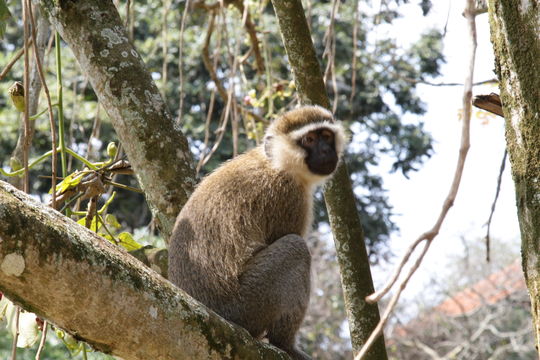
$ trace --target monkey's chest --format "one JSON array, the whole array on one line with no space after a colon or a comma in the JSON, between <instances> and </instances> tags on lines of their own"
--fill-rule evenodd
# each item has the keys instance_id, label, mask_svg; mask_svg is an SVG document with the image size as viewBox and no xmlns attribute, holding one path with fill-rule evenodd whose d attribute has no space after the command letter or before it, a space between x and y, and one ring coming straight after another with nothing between
<instances>
[{"instance_id":1,"label":"monkey's chest","mask_svg":"<svg viewBox=\"0 0 540 360\"><path fill-rule=\"evenodd\" d=\"M310 226L312 217L311 199L305 196L301 193L297 193L286 196L282 196L279 200L265 206L264 219L263 223L266 223L266 243L269 244L286 235L290 234L294 234L305 237Z\"/></svg>"}]
</instances>

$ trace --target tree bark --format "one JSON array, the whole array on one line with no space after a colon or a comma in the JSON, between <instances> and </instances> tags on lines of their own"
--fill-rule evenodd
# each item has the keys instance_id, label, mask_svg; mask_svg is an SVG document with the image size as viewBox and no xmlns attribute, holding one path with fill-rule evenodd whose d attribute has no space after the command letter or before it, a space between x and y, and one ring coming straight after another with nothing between
<instances>
[{"instance_id":1,"label":"tree bark","mask_svg":"<svg viewBox=\"0 0 540 360\"><path fill-rule=\"evenodd\" d=\"M226 321L191 298L181 290L108 241L4 182L0 181L0 291L25 309L37 314L92 345L97 350L119 356L127 360L230 359L289 359L285 353L269 345L257 341L251 337L247 331Z\"/></svg>"},{"instance_id":2,"label":"tree bark","mask_svg":"<svg viewBox=\"0 0 540 360\"><path fill-rule=\"evenodd\" d=\"M130 42L118 13L112 1L107 0L67 1L39 0L50 21L54 25L75 55L83 71L88 77L100 101L109 116L133 167L151 210L159 225L162 234L167 241L173 229L176 216L191 194L196 183L195 174L190 151L186 139L172 118L141 57Z\"/></svg>"},{"instance_id":3,"label":"tree bark","mask_svg":"<svg viewBox=\"0 0 540 360\"><path fill-rule=\"evenodd\" d=\"M379 310L377 304L368 304L365 300L374 290L364 238L363 230L356 207L351 183L345 163L342 162L332 179L327 185L324 192L326 204L332 228L339 262L346 309L348 317L352 343L354 353L357 353L368 338L380 319ZM297 0L271 0L279 22L280 29L286 50L293 72L301 103L315 104L329 108L329 102L324 83L320 66L318 62L301 1ZM370 350L365 358L381 360L387 358L383 335L382 335Z\"/></svg>"},{"instance_id":4,"label":"tree bark","mask_svg":"<svg viewBox=\"0 0 540 360\"><path fill-rule=\"evenodd\" d=\"M525 1L511 0L489 0L491 36L496 58L496 69L500 82L501 97L506 125L506 139L516 190L518 213L522 242L522 259L525 276L531 299L533 322L536 338L536 347L540 351L540 71L540 2L536 0Z\"/></svg>"}]
</instances>

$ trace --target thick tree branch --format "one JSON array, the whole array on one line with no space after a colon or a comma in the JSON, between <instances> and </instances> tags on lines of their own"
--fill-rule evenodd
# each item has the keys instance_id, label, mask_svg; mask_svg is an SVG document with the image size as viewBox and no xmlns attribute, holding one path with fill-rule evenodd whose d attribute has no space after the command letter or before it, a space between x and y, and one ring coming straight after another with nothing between
<instances>
[{"instance_id":1,"label":"thick tree branch","mask_svg":"<svg viewBox=\"0 0 540 360\"><path fill-rule=\"evenodd\" d=\"M153 214L158 220L162 233L167 241L172 229L176 216L191 193L196 182L191 155L186 138L176 126L168 110L141 57L131 44L114 4L110 0L66 1L41 0L40 4L49 18L73 52L83 71L88 77L100 101L109 116L135 171Z\"/></svg>"},{"instance_id":2,"label":"thick tree branch","mask_svg":"<svg viewBox=\"0 0 540 360\"><path fill-rule=\"evenodd\" d=\"M409 263L409 261L415 250L422 244L423 246L411 267L405 273L404 278L400 281L395 293L392 296L383 313L382 317L373 334L356 357L355 360L361 359L376 338L377 333L382 333L383 329L393 312L402 293L406 287L410 279L418 269L435 238L438 234L445 219L449 211L453 205L458 193L470 144L470 123L472 107L472 93L474 69L477 43L474 0L465 0L465 8L464 15L467 20L470 40L470 47L469 60L462 100L463 106L463 119L461 133L461 140L457 162L452 182L449 193L445 199L437 220L431 229L420 235L409 247L387 284L380 290L367 298L368 302L373 303L379 300L391 290L404 270L404 266Z\"/></svg>"},{"instance_id":3,"label":"thick tree branch","mask_svg":"<svg viewBox=\"0 0 540 360\"><path fill-rule=\"evenodd\" d=\"M345 302L351 335L353 350L356 353L366 341L380 319L377 304L369 304L365 301L365 297L373 292L373 285L365 243L363 230L355 204L355 198L346 166L343 162L338 168L331 182L325 187L325 199L334 237L341 273ZM309 30L302 5L301 0L272 0L279 23L281 33L294 76L301 102L315 104L329 108L330 104ZM366 359L373 359L382 360L387 358L382 334L367 355Z\"/></svg>"},{"instance_id":4,"label":"thick tree branch","mask_svg":"<svg viewBox=\"0 0 540 360\"><path fill-rule=\"evenodd\" d=\"M533 322L535 333L537 350L540 351L540 183L540 75L540 39L538 35L540 27L539 0L526 2L511 0L494 1L490 0L488 4L490 20L491 38L494 49L497 73L499 78L500 94L506 126L506 138L514 182L515 182L519 224L521 229L523 267L527 285L531 299Z\"/></svg>"},{"instance_id":5,"label":"thick tree branch","mask_svg":"<svg viewBox=\"0 0 540 360\"><path fill-rule=\"evenodd\" d=\"M0 181L0 291L25 308L53 322L101 351L119 356L125 359L158 359L162 360L195 359L288 359L287 355L271 346L254 340L245 330L224 320L192 299L169 282L117 247L66 217L38 202L5 182Z\"/></svg>"}]
</instances>

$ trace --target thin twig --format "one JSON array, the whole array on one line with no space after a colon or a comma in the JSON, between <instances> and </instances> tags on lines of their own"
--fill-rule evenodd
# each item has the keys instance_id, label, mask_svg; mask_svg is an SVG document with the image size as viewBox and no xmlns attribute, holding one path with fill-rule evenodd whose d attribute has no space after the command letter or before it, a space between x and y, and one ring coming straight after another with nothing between
<instances>
[{"instance_id":1,"label":"thin twig","mask_svg":"<svg viewBox=\"0 0 540 360\"><path fill-rule=\"evenodd\" d=\"M85 343L82 343L82 348L83 360L87 360L87 352Z\"/></svg>"},{"instance_id":2,"label":"thin twig","mask_svg":"<svg viewBox=\"0 0 540 360\"><path fill-rule=\"evenodd\" d=\"M89 82L88 78L85 76L83 81L74 80L72 84L73 90L73 95L69 98L71 98L72 116L70 116L68 136L68 144L72 144L76 142L74 134L76 127L83 136L85 135L84 127L81 123L78 110L79 108L78 104L79 98L77 93L84 94L88 86ZM68 163L68 172L71 172L73 162L73 158L70 157ZM77 126L74 125L77 123Z\"/></svg>"},{"instance_id":3,"label":"thin twig","mask_svg":"<svg viewBox=\"0 0 540 360\"><path fill-rule=\"evenodd\" d=\"M36 27L31 5L30 0L26 0L29 13L29 17L32 25L32 32L31 32L34 55L36 66L43 89L46 96L49 119L51 135L52 148L51 179L51 188L56 190L57 161L57 152L53 150L57 149L57 142L56 129L53 112L52 108L53 108L49 91L43 71L41 60L38 53L35 29ZM56 191L52 190L51 206L56 209Z\"/></svg>"},{"instance_id":4,"label":"thin twig","mask_svg":"<svg viewBox=\"0 0 540 360\"><path fill-rule=\"evenodd\" d=\"M212 64L210 57L209 50L212 35L214 30L216 13L217 12L213 11L209 15L210 19L204 44L202 48L202 54L203 62L223 101L227 103L227 92L223 86L217 75L215 68Z\"/></svg>"},{"instance_id":5,"label":"thin twig","mask_svg":"<svg viewBox=\"0 0 540 360\"><path fill-rule=\"evenodd\" d=\"M221 115L221 120L220 125L216 131L218 137L215 142L209 153L205 156L202 162L202 166L203 166L208 162L220 145L226 131L226 127L228 122L228 118L229 116L224 111Z\"/></svg>"},{"instance_id":6,"label":"thin twig","mask_svg":"<svg viewBox=\"0 0 540 360\"><path fill-rule=\"evenodd\" d=\"M428 232L423 234L419 237L409 246L401 260L399 264L394 271L393 275L391 276L389 281L385 285L385 286L367 298L366 301L370 303L375 303L379 301L384 295L386 295L393 286L402 272L404 267L409 261L410 257L417 247L421 243L434 237L436 234Z\"/></svg>"},{"instance_id":7,"label":"thin twig","mask_svg":"<svg viewBox=\"0 0 540 360\"><path fill-rule=\"evenodd\" d=\"M184 5L185 7L182 15L180 27L179 42L179 52L178 61L179 81L180 85L179 94L179 102L177 122L181 123L183 115L183 105L185 94L184 90L183 67L184 62L183 60L184 38L185 26L187 17L191 4L191 0L186 0Z\"/></svg>"},{"instance_id":8,"label":"thin twig","mask_svg":"<svg viewBox=\"0 0 540 360\"><path fill-rule=\"evenodd\" d=\"M436 223L432 229L419 237L408 250L404 257L408 259L413 251L420 243L425 241L425 244L420 254L408 272L405 278L400 283L398 289L389 302L379 323L357 355L355 356L355 360L362 359L376 339L381 335L384 326L387 322L408 282L411 277L419 267L433 240L438 233L449 210L453 205L458 192L463 172L465 162L470 145L470 121L472 109L472 93L475 58L477 44L476 37L475 12L474 0L466 0L466 5L464 13L468 21L469 33L471 44L471 48L468 71L466 75L463 97L463 117L461 141L458 160L452 184L449 193L444 202L442 210ZM366 301L372 303L376 301L386 294L397 279L393 277L391 280L392 285L384 287L385 292L377 292L367 297ZM400 272L406 260L400 263Z\"/></svg>"},{"instance_id":9,"label":"thin twig","mask_svg":"<svg viewBox=\"0 0 540 360\"><path fill-rule=\"evenodd\" d=\"M209 47L212 34L214 29L216 13L215 11L211 11L209 25L207 30L207 34L205 39L205 43L202 50L203 62L206 68L215 84L218 93L226 105L225 111L221 113L221 119L220 124L215 133L219 135L209 153L205 155L201 163L201 167L207 163L220 145L224 135L228 121L230 107L229 96L218 77L215 69L217 66L218 55L214 59L214 64L212 64L209 53Z\"/></svg>"},{"instance_id":10,"label":"thin twig","mask_svg":"<svg viewBox=\"0 0 540 360\"><path fill-rule=\"evenodd\" d=\"M43 351L46 339L48 328L48 321L46 320L45 319L43 325L42 330L42 334L38 348L36 353L35 360L40 360L42 351Z\"/></svg>"},{"instance_id":11,"label":"thin twig","mask_svg":"<svg viewBox=\"0 0 540 360\"><path fill-rule=\"evenodd\" d=\"M19 50L9 62L0 74L0 81L9 73L11 69L22 56L24 53L24 46L23 48Z\"/></svg>"},{"instance_id":12,"label":"thin twig","mask_svg":"<svg viewBox=\"0 0 540 360\"><path fill-rule=\"evenodd\" d=\"M264 59L266 64L272 64L272 53L268 45L267 40L268 33L262 32L261 37L262 45L264 53ZM266 66L265 71L266 89L272 89L273 71L272 66ZM260 21L260 25L263 29L267 27L265 21L265 3L260 1L260 5L258 11ZM274 100L273 96L269 96L266 109L266 115L270 118L274 113Z\"/></svg>"},{"instance_id":13,"label":"thin twig","mask_svg":"<svg viewBox=\"0 0 540 360\"><path fill-rule=\"evenodd\" d=\"M229 85L228 102L227 107L230 107L232 111L231 112L232 117L231 121L232 129L233 151L233 157L237 156L238 152L238 143L239 127L238 112L236 106L236 102L234 97L236 84L234 79L239 65L239 59L240 47L241 41L238 35L238 31L236 31L235 36L235 45L234 52L232 55L232 60L231 73L229 77ZM248 8L242 6L243 10L242 17L242 23L245 24L247 19L249 15ZM228 112L229 108L226 108L226 112Z\"/></svg>"},{"instance_id":14,"label":"thin twig","mask_svg":"<svg viewBox=\"0 0 540 360\"><path fill-rule=\"evenodd\" d=\"M126 28L128 31L128 36L130 41L133 41L133 27L131 23L131 0L127 0L126 3L125 7L126 13Z\"/></svg>"},{"instance_id":15,"label":"thin twig","mask_svg":"<svg viewBox=\"0 0 540 360\"><path fill-rule=\"evenodd\" d=\"M63 104L63 95L62 74L61 51L61 38L57 30L55 33L55 50L57 89L58 116L59 124L59 143L61 159L62 175L64 178L67 177L67 165L66 156L65 133L64 115Z\"/></svg>"},{"instance_id":16,"label":"thin twig","mask_svg":"<svg viewBox=\"0 0 540 360\"><path fill-rule=\"evenodd\" d=\"M332 82L333 94L333 100L332 111L335 113L337 109L338 91L337 86L337 82L335 72L335 61L336 41L334 28L335 26L335 18L339 8L340 0L333 0L332 10L331 13L330 24L324 36L325 46L323 57L327 57L328 61L323 78L326 83L330 76Z\"/></svg>"},{"instance_id":17,"label":"thin twig","mask_svg":"<svg viewBox=\"0 0 540 360\"><path fill-rule=\"evenodd\" d=\"M115 182L111 180L104 180L104 183L107 184L120 188L134 192L144 194L144 192L140 189L123 184Z\"/></svg>"},{"instance_id":18,"label":"thin twig","mask_svg":"<svg viewBox=\"0 0 540 360\"><path fill-rule=\"evenodd\" d=\"M168 60L167 62L168 54L168 20L167 20L171 5L171 0L166 0L163 9L163 13L162 20L163 18L162 31L162 55L163 59L162 70L161 85L162 83L162 95L165 101L166 99L166 92L167 94L166 88L168 81Z\"/></svg>"},{"instance_id":19,"label":"thin twig","mask_svg":"<svg viewBox=\"0 0 540 360\"><path fill-rule=\"evenodd\" d=\"M13 343L12 345L11 360L16 360L17 352L17 345L19 334L19 327L20 311L21 311L19 306L15 306L15 331Z\"/></svg>"},{"instance_id":20,"label":"thin twig","mask_svg":"<svg viewBox=\"0 0 540 360\"><path fill-rule=\"evenodd\" d=\"M355 9L354 13L353 38L352 61L351 70L351 93L349 99L349 104L351 112L353 112L354 104L353 100L356 92L356 77L357 57L356 53L358 48L357 43L358 39L357 38L358 29L359 25L359 3L354 3Z\"/></svg>"},{"instance_id":21,"label":"thin twig","mask_svg":"<svg viewBox=\"0 0 540 360\"><path fill-rule=\"evenodd\" d=\"M465 84L461 83L436 83L430 82L426 80L420 80L407 77L400 77L400 78L409 83L414 84L422 84L430 86L438 87L449 86L465 86ZM498 81L497 79L493 78L494 79L490 79L477 82L472 84L472 86L478 86L493 83L497 83Z\"/></svg>"},{"instance_id":22,"label":"thin twig","mask_svg":"<svg viewBox=\"0 0 540 360\"><path fill-rule=\"evenodd\" d=\"M94 118L92 130L88 140L87 146L86 157L89 160L91 160L91 153L93 149L92 140L94 138L99 139L100 129L101 120L100 115L100 103L98 102L96 106L96 112Z\"/></svg>"},{"instance_id":23,"label":"thin twig","mask_svg":"<svg viewBox=\"0 0 540 360\"><path fill-rule=\"evenodd\" d=\"M234 0L232 3L239 11L242 15L242 23L250 39L251 44L251 48L255 57L256 63L256 68L258 73L260 74L264 73L265 69L265 64L260 50L259 41L257 37L257 33L255 25L252 21L250 14L247 8L244 4L242 0Z\"/></svg>"},{"instance_id":24,"label":"thin twig","mask_svg":"<svg viewBox=\"0 0 540 360\"><path fill-rule=\"evenodd\" d=\"M213 112L215 101L215 97L216 91L214 88L211 94L209 105L209 108L207 112L205 124L205 131L203 149L202 151L205 152L208 147L209 138L210 134L210 124ZM199 160L196 169L196 174L198 175L203 165L203 162L206 156L205 157L203 152L199 158Z\"/></svg>"},{"instance_id":25,"label":"thin twig","mask_svg":"<svg viewBox=\"0 0 540 360\"><path fill-rule=\"evenodd\" d=\"M23 75L24 97L24 111L23 115L24 133L24 137L22 150L23 154L23 166L24 170L23 181L23 191L27 193L29 192L29 170L28 166L30 142L30 137L31 133L29 115L29 73L30 69L29 62L29 55L30 23L28 18L29 16L28 4L26 0L23 0L23 17L24 39L23 38L24 45L24 71Z\"/></svg>"},{"instance_id":26,"label":"thin twig","mask_svg":"<svg viewBox=\"0 0 540 360\"><path fill-rule=\"evenodd\" d=\"M494 200L492 204L490 214L488 220L486 224L487 227L485 239L486 249L486 261L490 263L490 228L493 216L497 202L500 192L503 172L504 172L507 155L507 149L505 149L502 161L500 167L497 183L496 191Z\"/></svg>"}]
</instances>

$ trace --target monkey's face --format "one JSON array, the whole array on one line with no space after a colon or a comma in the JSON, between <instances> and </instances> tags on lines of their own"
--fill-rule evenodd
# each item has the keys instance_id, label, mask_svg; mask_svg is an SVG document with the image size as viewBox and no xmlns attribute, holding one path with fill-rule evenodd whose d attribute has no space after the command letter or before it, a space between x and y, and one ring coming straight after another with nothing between
<instances>
[{"instance_id":1,"label":"monkey's face","mask_svg":"<svg viewBox=\"0 0 540 360\"><path fill-rule=\"evenodd\" d=\"M329 175L335 170L338 162L338 156L336 151L335 136L334 132L327 128L320 128L309 131L298 140L297 144L306 151L307 155L304 160L310 171L315 174L324 176Z\"/></svg>"}]
</instances>

